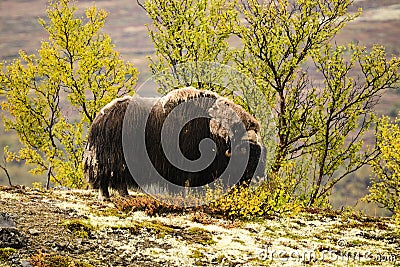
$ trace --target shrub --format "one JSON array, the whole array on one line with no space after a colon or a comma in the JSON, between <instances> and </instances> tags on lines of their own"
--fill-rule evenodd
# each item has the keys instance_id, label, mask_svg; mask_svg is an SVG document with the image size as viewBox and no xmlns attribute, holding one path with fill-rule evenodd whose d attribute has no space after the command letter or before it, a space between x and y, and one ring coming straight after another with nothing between
<instances>
[{"instance_id":1,"label":"shrub","mask_svg":"<svg viewBox=\"0 0 400 267\"><path fill-rule=\"evenodd\" d=\"M84 18L77 17L77 9L73 0L52 1L47 11L48 20L39 19L39 22L47 32L49 36L47 41L43 41L36 55L28 55L21 50L19 57L9 65L0 61L0 94L4 94L6 100L1 103L2 109L7 113L4 117L5 128L16 132L22 145L21 150L14 152L4 149L8 160L24 161L35 168L30 171L34 174L47 174L49 186L50 180L56 184L83 189L84 185L82 166L82 158L86 137L86 129L90 124L99 110L114 98L127 94L132 94L137 77L137 71L132 64L123 61L120 56L115 50L110 37L100 31L104 24L107 17L107 12L93 6L87 9Z\"/></svg>"},{"instance_id":2,"label":"shrub","mask_svg":"<svg viewBox=\"0 0 400 267\"><path fill-rule=\"evenodd\" d=\"M394 213L398 223L400 223L400 125L400 119L398 116L392 123L387 117L383 117L378 127L377 144L380 154L372 163L373 173L374 173L371 179L371 185L369 191L369 195L367 195L365 199L369 202L375 202L390 210L390 211Z\"/></svg>"},{"instance_id":3,"label":"shrub","mask_svg":"<svg viewBox=\"0 0 400 267\"><path fill-rule=\"evenodd\" d=\"M168 204L153 197L148 195L143 194L136 196L131 196L128 198L117 198L114 202L118 210L127 213L138 211L142 211L151 216L160 215L167 213L181 212L185 209L179 205L174 205ZM175 200L178 201L178 199Z\"/></svg>"},{"instance_id":4,"label":"shrub","mask_svg":"<svg viewBox=\"0 0 400 267\"><path fill-rule=\"evenodd\" d=\"M300 209L300 205L293 197L292 189L292 184L288 184L280 177L276 177L269 181L265 181L257 186L253 185L249 186L234 186L229 192L218 198L212 198L217 193L210 191L207 196L212 199L208 205L204 207L205 211L214 215L219 215L231 219L250 220L271 215L286 213L297 213Z\"/></svg>"}]
</instances>

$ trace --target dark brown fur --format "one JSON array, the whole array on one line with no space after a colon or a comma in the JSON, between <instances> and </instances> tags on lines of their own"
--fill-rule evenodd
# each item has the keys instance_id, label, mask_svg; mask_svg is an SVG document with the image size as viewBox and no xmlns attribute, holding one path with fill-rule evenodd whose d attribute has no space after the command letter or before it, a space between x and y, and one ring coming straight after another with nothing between
<instances>
[{"instance_id":1,"label":"dark brown fur","mask_svg":"<svg viewBox=\"0 0 400 267\"><path fill-rule=\"evenodd\" d=\"M89 131L88 142L84 155L84 170L86 179L93 188L99 189L99 197L104 198L109 198L108 187L118 190L120 194L126 195L128 186L137 187L136 181L145 181L148 185L156 181L152 179L157 175L141 165L141 159L143 151L148 155L157 172L171 183L182 186L201 186L209 183L220 177L231 159L227 155L227 150L231 153L243 153L249 157L247 167L240 181L249 181L253 176L261 155L261 146L258 141L260 127L258 121L242 108L231 101L212 92L199 90L192 88L185 88L172 91L160 99L156 99L136 97L115 100L113 104L107 105L96 117ZM190 160L195 160L200 157L199 142L205 138L211 138L216 145L216 156L213 162L206 168L197 172L190 172L181 170L170 163L164 154L161 145L161 130L167 115L174 116L173 121L182 121L189 112L192 117L198 118L186 124L180 132L179 145L184 157ZM125 113L126 115L132 143L145 127L146 148L137 145L127 153L131 164L132 176L125 161L122 143L122 130ZM229 125L244 123L245 131L237 135L250 145L250 153L237 146L230 152L231 140L226 129L222 125L224 120ZM180 103L190 101L189 110L175 114L170 113ZM228 113L229 109L233 109L241 120L234 122ZM236 173L226 173L226 179ZM151 113L146 121L144 117L146 113ZM166 127L167 134L172 130ZM237 140L236 144L243 141Z\"/></svg>"}]
</instances>

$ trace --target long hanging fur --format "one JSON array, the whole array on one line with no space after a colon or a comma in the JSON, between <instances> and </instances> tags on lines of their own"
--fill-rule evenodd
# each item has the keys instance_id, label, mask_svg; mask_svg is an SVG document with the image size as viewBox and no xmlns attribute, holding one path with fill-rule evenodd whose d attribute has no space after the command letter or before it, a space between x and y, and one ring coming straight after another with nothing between
<instances>
[{"instance_id":1,"label":"long hanging fur","mask_svg":"<svg viewBox=\"0 0 400 267\"><path fill-rule=\"evenodd\" d=\"M88 142L85 148L84 157L84 170L85 178L93 188L100 189L101 195L105 198L109 198L108 187L118 190L122 195L127 194L127 185L133 186L135 183L125 163L122 146L122 128L124 115L132 97L125 97L117 99L110 103L101 110L94 120L90 128L88 136Z\"/></svg>"},{"instance_id":2,"label":"long hanging fur","mask_svg":"<svg viewBox=\"0 0 400 267\"><path fill-rule=\"evenodd\" d=\"M109 197L108 187L118 191L122 195L127 195L127 187L137 187L136 179L144 180L149 184L153 183L155 174L148 168L141 166L144 153L149 156L151 163L159 174L172 183L182 186L201 186L209 183L220 177L231 159L227 154L232 141L224 125L233 125L241 123L245 126L245 131L238 134L244 140L235 143L239 146L234 148L230 153L242 154L249 157L247 167L239 182L249 181L254 175L261 156L261 145L259 141L259 135L260 127L258 121L242 108L229 100L209 91L201 91L190 87L174 90L160 99L153 98L127 97L116 99L104 107L96 117L91 126L84 155L84 169L85 177L92 187L99 190L99 197L105 199ZM213 162L206 168L196 172L185 171L172 165L163 152L161 144L161 130L168 115L176 123L183 122L189 117L194 119L184 125L179 135L179 148L187 160L197 160L200 156L199 145L200 141L206 138L212 139L216 145L216 156ZM134 149L128 152L132 173L130 173L124 155L122 139L122 131L124 120L124 116L128 116L125 122L134 143L138 135L144 133L146 142L145 147L135 144ZM179 104L185 102L187 108L179 112L172 112ZM250 144L250 151L243 151L240 142ZM166 134L172 138L173 126L165 128ZM239 116L231 116L232 110ZM226 175L235 175L234 171ZM147 119L146 114L150 114Z\"/></svg>"}]
</instances>

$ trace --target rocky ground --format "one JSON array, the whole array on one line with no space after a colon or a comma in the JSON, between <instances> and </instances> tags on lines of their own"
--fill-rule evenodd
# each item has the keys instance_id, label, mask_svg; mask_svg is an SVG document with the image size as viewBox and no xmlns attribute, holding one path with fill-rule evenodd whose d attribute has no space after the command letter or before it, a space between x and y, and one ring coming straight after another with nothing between
<instances>
[{"instance_id":1,"label":"rocky ground","mask_svg":"<svg viewBox=\"0 0 400 267\"><path fill-rule=\"evenodd\" d=\"M253 222L238 222L212 218L205 214L197 214L192 212L151 217L142 212L125 212L118 210L113 202L104 203L98 202L95 192L60 189L47 191L18 187L1 187L0 192L0 266L180 266L298 266L302 265L323 266L400 266L400 232L390 218L376 218L357 215L351 212L318 212L310 210L291 217L274 216Z\"/></svg>"}]
</instances>

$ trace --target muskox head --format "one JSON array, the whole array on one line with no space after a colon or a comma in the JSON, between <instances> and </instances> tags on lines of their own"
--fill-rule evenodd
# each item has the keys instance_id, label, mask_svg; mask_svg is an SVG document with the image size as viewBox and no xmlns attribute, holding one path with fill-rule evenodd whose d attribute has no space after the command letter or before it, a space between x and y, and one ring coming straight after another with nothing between
<instances>
[{"instance_id":1,"label":"muskox head","mask_svg":"<svg viewBox=\"0 0 400 267\"><path fill-rule=\"evenodd\" d=\"M218 97L216 101L209 110L209 113L212 117L210 125L212 132L219 136L223 136L225 140L229 141L230 146L225 152L225 156L229 158L232 163L233 168L229 175L236 175L241 174L240 183L249 182L253 176L264 176L265 159L260 158L266 155L262 153L263 147L261 143L260 130L260 126L258 121L241 107L226 98Z\"/></svg>"}]
</instances>

